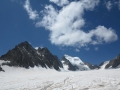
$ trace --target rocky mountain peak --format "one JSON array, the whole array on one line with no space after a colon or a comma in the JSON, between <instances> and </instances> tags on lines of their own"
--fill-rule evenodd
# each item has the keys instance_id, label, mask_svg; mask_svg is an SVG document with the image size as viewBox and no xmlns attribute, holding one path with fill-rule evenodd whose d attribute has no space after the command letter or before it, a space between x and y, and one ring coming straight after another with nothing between
<instances>
[{"instance_id":1,"label":"rocky mountain peak","mask_svg":"<svg viewBox=\"0 0 120 90\"><path fill-rule=\"evenodd\" d=\"M116 59L120 59L120 53L116 58Z\"/></svg>"},{"instance_id":2,"label":"rocky mountain peak","mask_svg":"<svg viewBox=\"0 0 120 90\"><path fill-rule=\"evenodd\" d=\"M21 43L17 45L16 44L16 48L23 49L29 51L30 49L34 50L34 48L26 41Z\"/></svg>"},{"instance_id":3,"label":"rocky mountain peak","mask_svg":"<svg viewBox=\"0 0 120 90\"><path fill-rule=\"evenodd\" d=\"M117 57L109 61L109 63L104 67L107 68L117 68L120 64L120 53Z\"/></svg>"},{"instance_id":4,"label":"rocky mountain peak","mask_svg":"<svg viewBox=\"0 0 120 90\"><path fill-rule=\"evenodd\" d=\"M12 48L14 49L8 51L6 54L1 56L0 59L3 60L9 60L10 62L11 63L6 63L6 65L13 66L25 67L26 68L37 66L40 66L44 68L48 68L46 67L57 69L55 70L60 70L59 67L62 67L61 63L58 58L55 57L57 56L52 55L52 54L46 47L44 48L38 48L37 50L32 47L26 40L25 42L23 42L15 46L15 48ZM5 66L5 63L4 64Z\"/></svg>"},{"instance_id":5,"label":"rocky mountain peak","mask_svg":"<svg viewBox=\"0 0 120 90\"><path fill-rule=\"evenodd\" d=\"M25 46L30 45L27 41L23 41L25 42L21 42L20 44L17 45L20 46Z\"/></svg>"},{"instance_id":6,"label":"rocky mountain peak","mask_svg":"<svg viewBox=\"0 0 120 90\"><path fill-rule=\"evenodd\" d=\"M51 54L51 53L46 47L42 48L39 47L37 51L40 53L42 52L44 54L49 54L47 53Z\"/></svg>"}]
</instances>

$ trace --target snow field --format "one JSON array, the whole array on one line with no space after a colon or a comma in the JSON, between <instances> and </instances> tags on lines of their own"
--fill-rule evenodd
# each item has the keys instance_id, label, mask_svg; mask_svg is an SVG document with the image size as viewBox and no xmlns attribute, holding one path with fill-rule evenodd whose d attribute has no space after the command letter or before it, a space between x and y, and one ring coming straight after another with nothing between
<instances>
[{"instance_id":1,"label":"snow field","mask_svg":"<svg viewBox=\"0 0 120 90\"><path fill-rule=\"evenodd\" d=\"M120 69L115 69L103 70L99 70L81 71L77 71L71 72L73 71L65 72L66 71L60 72L56 71L52 69L48 69L38 68L37 67L29 69L19 68L5 66L1 67L7 72L0 72L0 90L120 90Z\"/></svg>"}]
</instances>

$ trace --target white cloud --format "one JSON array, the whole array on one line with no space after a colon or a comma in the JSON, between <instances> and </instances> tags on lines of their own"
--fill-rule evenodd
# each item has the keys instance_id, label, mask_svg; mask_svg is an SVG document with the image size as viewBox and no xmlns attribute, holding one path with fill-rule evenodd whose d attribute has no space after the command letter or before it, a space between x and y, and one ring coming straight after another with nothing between
<instances>
[{"instance_id":1,"label":"white cloud","mask_svg":"<svg viewBox=\"0 0 120 90\"><path fill-rule=\"evenodd\" d=\"M50 31L49 40L50 40L52 44L64 46L68 46L79 47L87 46L89 44L93 44L93 45L105 43L108 43L116 41L118 38L115 32L112 28L107 28L104 26L100 26L100 25L95 28L96 29L89 30L89 32L86 32L82 29L81 29L85 24L86 23L84 17L83 19L84 11L87 10L94 10L95 6L97 6L99 2L99 0L81 0L79 1L75 1L71 2L67 5L63 6L60 10L55 9L52 5L46 5L45 8L41 13L43 15L42 19L38 22L36 24L37 27L44 27L48 30ZM32 8L29 10L32 11ZM25 1L27 2L29 0Z\"/></svg>"},{"instance_id":2,"label":"white cloud","mask_svg":"<svg viewBox=\"0 0 120 90\"><path fill-rule=\"evenodd\" d=\"M97 47L95 47L95 51L98 51L99 48Z\"/></svg>"},{"instance_id":3,"label":"white cloud","mask_svg":"<svg viewBox=\"0 0 120 90\"><path fill-rule=\"evenodd\" d=\"M88 44L102 44L104 42L109 43L107 42L112 42L116 40L117 40L118 37L117 36L112 28L107 29L107 28L103 26L99 26L95 29L93 30L89 30L91 31L87 33L83 30L80 28L84 26L85 22L84 18L82 17L84 14L84 10L93 10L96 5L98 4L99 0L80 0L82 1L75 2L75 1L70 3L69 5L65 6L60 10L59 11L54 8L54 7L50 5L46 6L44 11L42 13L44 12L44 16L42 20L35 25L40 26L42 26L49 30L50 30L50 40L52 44L66 46L80 46L78 47L84 46ZM95 38L95 39L93 38L94 36Z\"/></svg>"},{"instance_id":4,"label":"white cloud","mask_svg":"<svg viewBox=\"0 0 120 90\"><path fill-rule=\"evenodd\" d=\"M38 18L39 16L39 15L36 10L33 11L31 6L29 0L26 0L24 6L24 7L28 14L30 19L34 20Z\"/></svg>"},{"instance_id":5,"label":"white cloud","mask_svg":"<svg viewBox=\"0 0 120 90\"><path fill-rule=\"evenodd\" d=\"M76 52L80 52L80 50L76 48L75 50Z\"/></svg>"},{"instance_id":6,"label":"white cloud","mask_svg":"<svg viewBox=\"0 0 120 90\"><path fill-rule=\"evenodd\" d=\"M106 27L102 26L98 26L95 30L91 30L89 33L91 36L95 36L96 37L95 40L92 41L92 44L101 44L103 42L107 43L112 42L117 40L118 38L116 34L112 28L108 28L108 30Z\"/></svg>"},{"instance_id":7,"label":"white cloud","mask_svg":"<svg viewBox=\"0 0 120 90\"><path fill-rule=\"evenodd\" d=\"M68 4L70 2L67 0L50 0L50 2L52 2L59 6L63 6Z\"/></svg>"},{"instance_id":8,"label":"white cloud","mask_svg":"<svg viewBox=\"0 0 120 90\"><path fill-rule=\"evenodd\" d=\"M55 8L51 5L47 5L46 7L45 5L45 10L41 11L41 12L44 16L42 19L42 21L36 23L36 26L39 27L43 26L47 29L48 29L56 22L56 18L54 17L57 17L58 13L58 11L54 9Z\"/></svg>"},{"instance_id":9,"label":"white cloud","mask_svg":"<svg viewBox=\"0 0 120 90\"><path fill-rule=\"evenodd\" d=\"M111 1L107 1L106 4L106 8L110 11L112 7L112 2Z\"/></svg>"}]
</instances>

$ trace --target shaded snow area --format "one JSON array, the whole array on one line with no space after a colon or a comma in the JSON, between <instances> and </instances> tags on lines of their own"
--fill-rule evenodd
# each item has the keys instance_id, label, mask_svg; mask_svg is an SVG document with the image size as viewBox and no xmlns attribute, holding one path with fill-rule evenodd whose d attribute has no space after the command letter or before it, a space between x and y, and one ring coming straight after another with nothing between
<instances>
[{"instance_id":1,"label":"shaded snow area","mask_svg":"<svg viewBox=\"0 0 120 90\"><path fill-rule=\"evenodd\" d=\"M63 72L54 71L56 70L50 69L38 68L38 67L27 69L14 67L2 66L2 68L7 72L0 72L0 90L120 90L120 69L115 69L103 70L99 70L81 71L76 71L72 72L72 71L67 72L61 71Z\"/></svg>"},{"instance_id":2,"label":"shaded snow area","mask_svg":"<svg viewBox=\"0 0 120 90\"><path fill-rule=\"evenodd\" d=\"M63 65L63 69L66 71L70 71L68 70L69 66L67 64L63 64L66 62L65 61L61 61Z\"/></svg>"},{"instance_id":3,"label":"shaded snow area","mask_svg":"<svg viewBox=\"0 0 120 90\"><path fill-rule=\"evenodd\" d=\"M117 68L120 68L120 65L118 65Z\"/></svg>"},{"instance_id":4,"label":"shaded snow area","mask_svg":"<svg viewBox=\"0 0 120 90\"><path fill-rule=\"evenodd\" d=\"M102 66L101 65L100 69L105 69L105 66L111 61L108 61L104 62Z\"/></svg>"}]
</instances>

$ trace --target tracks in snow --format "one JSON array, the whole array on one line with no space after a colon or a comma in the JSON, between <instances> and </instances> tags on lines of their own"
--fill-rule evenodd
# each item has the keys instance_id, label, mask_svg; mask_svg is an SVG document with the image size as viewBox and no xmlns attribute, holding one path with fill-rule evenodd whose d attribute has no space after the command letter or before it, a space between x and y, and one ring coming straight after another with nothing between
<instances>
[{"instance_id":1,"label":"tracks in snow","mask_svg":"<svg viewBox=\"0 0 120 90\"><path fill-rule=\"evenodd\" d=\"M90 82L85 82L89 84L85 85L80 82L81 80L81 78L73 82L74 81L72 80L77 78L68 77L64 79L56 83L54 82L47 82L46 81L47 85L44 85L43 88L39 89L41 88L37 89L33 89L36 90L90 90L88 89L95 90L120 90L120 81L118 84L117 81L115 79L109 78L105 80L105 78L100 79L102 78L97 78L96 80L96 78ZM88 79L90 78L88 77L87 77Z\"/></svg>"},{"instance_id":2,"label":"tracks in snow","mask_svg":"<svg viewBox=\"0 0 120 90\"><path fill-rule=\"evenodd\" d=\"M41 89L40 90L53 90L53 89L58 89L61 90L60 88L62 87L65 87L66 85L69 85L70 83L69 81L70 81L69 77L65 78L65 79L57 83L55 83L53 82L45 86ZM62 90L63 90L63 89Z\"/></svg>"}]
</instances>

